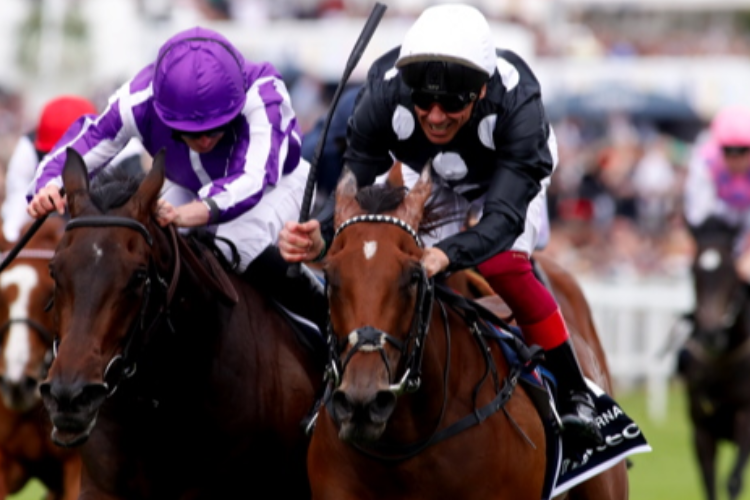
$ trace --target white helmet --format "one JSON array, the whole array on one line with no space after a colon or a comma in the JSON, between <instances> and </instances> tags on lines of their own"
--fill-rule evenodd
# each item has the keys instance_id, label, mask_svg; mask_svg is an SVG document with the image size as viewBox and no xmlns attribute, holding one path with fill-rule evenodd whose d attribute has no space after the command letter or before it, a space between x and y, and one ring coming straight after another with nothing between
<instances>
[{"instance_id":1,"label":"white helmet","mask_svg":"<svg viewBox=\"0 0 750 500\"><path fill-rule=\"evenodd\" d=\"M459 64L486 73L487 78L492 77L497 65L495 47L488 22L479 10L471 6L459 4L445 4L426 8L408 31L402 44L396 67L400 68L415 62L439 61Z\"/></svg>"}]
</instances>

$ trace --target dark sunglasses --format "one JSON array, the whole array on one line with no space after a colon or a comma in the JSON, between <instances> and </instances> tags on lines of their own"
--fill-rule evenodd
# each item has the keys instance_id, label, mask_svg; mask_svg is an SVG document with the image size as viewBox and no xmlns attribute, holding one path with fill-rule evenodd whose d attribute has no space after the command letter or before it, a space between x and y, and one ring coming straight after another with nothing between
<instances>
[{"instance_id":1,"label":"dark sunglasses","mask_svg":"<svg viewBox=\"0 0 750 500\"><path fill-rule=\"evenodd\" d=\"M439 104L445 113L455 113L463 110L477 99L477 93L473 92L452 94L437 94L424 91L414 90L411 95L412 101L416 106L424 110L429 110L434 103Z\"/></svg>"},{"instance_id":2,"label":"dark sunglasses","mask_svg":"<svg viewBox=\"0 0 750 500\"><path fill-rule=\"evenodd\" d=\"M750 147L744 146L726 146L722 148L723 152L725 156L730 156L728 157L737 156L741 156L746 154L750 151Z\"/></svg>"},{"instance_id":3,"label":"dark sunglasses","mask_svg":"<svg viewBox=\"0 0 750 500\"><path fill-rule=\"evenodd\" d=\"M202 131L193 131L195 132L174 130L174 134L178 136L193 140L198 139L202 137L214 138L227 131L227 126L222 126L213 129Z\"/></svg>"}]
</instances>

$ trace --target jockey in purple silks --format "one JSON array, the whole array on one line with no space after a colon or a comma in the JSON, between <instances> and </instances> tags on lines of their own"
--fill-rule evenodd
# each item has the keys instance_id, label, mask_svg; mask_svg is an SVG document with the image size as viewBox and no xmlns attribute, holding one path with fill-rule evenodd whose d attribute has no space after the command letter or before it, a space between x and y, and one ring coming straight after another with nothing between
<instances>
[{"instance_id":1,"label":"jockey in purple silks","mask_svg":"<svg viewBox=\"0 0 750 500\"><path fill-rule=\"evenodd\" d=\"M80 152L92 176L101 169L135 136L152 156L164 147L166 151L166 181L155 214L158 223L187 227L205 226L218 237L217 243L229 260L233 252L221 239L231 240L239 254L238 271L254 282L259 283L291 310L317 322L319 317L324 322L327 309L324 296L312 287L320 285L306 272L291 287L286 280L286 263L279 256L275 244L284 221L298 218L309 166L300 156L301 134L285 83L271 64L248 62L227 39L215 31L197 27L176 34L162 46L155 62L145 67L112 96L106 109L96 118L88 118L78 134L68 141L60 141L40 165L30 190L33 196L28 208L29 215L36 218L55 210L64 213L66 200L58 194L68 146ZM308 289L316 299L311 301L308 294L303 298L284 300L294 288Z\"/></svg>"}]
</instances>

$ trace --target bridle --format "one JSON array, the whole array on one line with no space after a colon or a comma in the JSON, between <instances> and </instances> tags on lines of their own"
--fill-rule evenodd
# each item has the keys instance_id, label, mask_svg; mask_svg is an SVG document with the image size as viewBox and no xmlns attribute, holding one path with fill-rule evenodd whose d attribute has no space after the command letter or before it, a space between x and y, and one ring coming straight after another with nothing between
<instances>
[{"instance_id":1,"label":"bridle","mask_svg":"<svg viewBox=\"0 0 750 500\"><path fill-rule=\"evenodd\" d=\"M353 445L359 452L373 459L390 462L403 461L415 456L431 446L458 434L471 427L479 424L501 409L522 437L534 447L533 443L508 413L505 404L513 393L523 370L532 370L540 360L540 349L524 349L520 356L522 363L511 366L502 386L483 330L480 324L482 319L490 320L499 325L507 325L493 314L477 305L466 307L469 303L466 299L436 286L433 279L428 279L425 270L421 268L415 311L407 338L404 342L383 331L368 325L356 328L344 340L344 346L340 344L330 322L328 328L329 362L325 370L326 393L321 401L328 407L329 414L334 415L330 403L333 390L338 387L347 364L356 353L378 351L386 366L391 381L395 379L384 351L385 345L390 344L398 349L404 362L404 372L398 382L390 385L388 389L398 395L415 392L421 387L421 373L426 339L431 323L433 303L437 296L445 332L447 348L443 376L443 399L438 419L428 438L410 444L390 446L385 444ZM472 396L476 407L472 412L449 425L441 428L447 410L451 357L451 336L445 302L456 311L463 311L462 315L468 324L484 361L486 370L474 388ZM407 231L422 249L422 242L414 229L401 219L386 215L361 215L350 218L340 225L334 236L338 236L345 227L362 222L371 222L393 224ZM495 397L481 408L476 406L477 397L480 387L490 375L494 381ZM341 354L347 343L351 347L345 358L341 361ZM316 421L314 417L308 425L308 432Z\"/></svg>"},{"instance_id":2,"label":"bridle","mask_svg":"<svg viewBox=\"0 0 750 500\"><path fill-rule=\"evenodd\" d=\"M146 338L151 331L164 319L171 328L169 317L169 310L176 288L180 273L180 264L179 247L177 243L177 234L174 226L169 224L170 239L174 253L174 263L169 283L161 276L152 255L149 259L149 271L144 283L143 298L139 312L126 334L124 347L120 353L114 355L105 368L103 375L104 384L108 391L108 397L113 395L122 381L130 378L136 373L136 363L133 352L133 342L135 338ZM145 225L133 219L125 217L101 215L102 216L84 216L75 218L69 221L65 228L65 232L79 228L102 227L124 227L138 232L150 247L153 247L153 237ZM146 317L152 291L152 278L159 285L164 297L151 321L147 324ZM55 343L54 355L57 355L58 338Z\"/></svg>"},{"instance_id":3,"label":"bridle","mask_svg":"<svg viewBox=\"0 0 750 500\"><path fill-rule=\"evenodd\" d=\"M379 352L391 380L396 380L384 349L386 344L390 344L398 350L404 362L404 372L397 382L391 384L388 389L399 395L417 391L421 384L421 371L426 337L430 326L434 293L434 280L428 279L424 269L420 267L420 277L417 287L416 305L409 333L406 339L402 340L384 331L369 325L366 325L353 329L341 343L329 320L327 335L327 342L329 349L329 360L325 372L325 379L335 390L340 384L343 373L353 356L360 352ZM354 224L363 222L392 224L408 232L419 247L423 249L423 244L417 232L406 222L394 216L369 214L352 217L341 224L335 232L334 239L346 228ZM341 355L347 344L351 347L342 361Z\"/></svg>"}]
</instances>

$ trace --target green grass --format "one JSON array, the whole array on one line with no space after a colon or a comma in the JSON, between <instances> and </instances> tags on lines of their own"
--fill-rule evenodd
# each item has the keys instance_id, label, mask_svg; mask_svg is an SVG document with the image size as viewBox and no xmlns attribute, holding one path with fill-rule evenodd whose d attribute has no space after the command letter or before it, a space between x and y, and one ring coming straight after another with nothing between
<instances>
[{"instance_id":1,"label":"green grass","mask_svg":"<svg viewBox=\"0 0 750 500\"><path fill-rule=\"evenodd\" d=\"M43 500L46 494L46 490L40 482L36 480L31 480L22 491L14 495L7 497L8 500Z\"/></svg>"},{"instance_id":2,"label":"green grass","mask_svg":"<svg viewBox=\"0 0 750 500\"><path fill-rule=\"evenodd\" d=\"M700 474L692 445L691 429L688 416L684 389L681 383L675 381L669 393L667 418L662 422L653 422L648 419L646 409L646 399L641 391L619 394L616 399L625 412L639 424L653 449L651 453L631 456L634 465L629 471L630 485L630 500L705 500ZM734 461L736 447L728 443L722 443L719 452L717 472L717 497L722 500L727 499L726 488L726 481ZM750 500L750 477L748 473L749 467L745 474L745 485L740 500Z\"/></svg>"},{"instance_id":3,"label":"green grass","mask_svg":"<svg viewBox=\"0 0 750 500\"><path fill-rule=\"evenodd\" d=\"M639 424L653 449L651 453L635 455L631 457L634 466L629 471L630 485L630 500L704 500L699 472L692 447L691 436L683 387L680 383L675 383L669 392L668 415L664 422L651 422L647 416L645 395L642 391L624 392L618 394L616 399L626 413ZM718 489L719 499L723 500L727 499L725 487L726 480L734 459L735 447L724 443L720 449L718 473ZM8 500L42 500L44 493L43 487L36 480L18 494L11 496ZM739 500L750 500L750 476L745 473L745 489Z\"/></svg>"}]
</instances>

